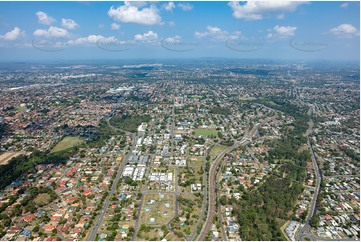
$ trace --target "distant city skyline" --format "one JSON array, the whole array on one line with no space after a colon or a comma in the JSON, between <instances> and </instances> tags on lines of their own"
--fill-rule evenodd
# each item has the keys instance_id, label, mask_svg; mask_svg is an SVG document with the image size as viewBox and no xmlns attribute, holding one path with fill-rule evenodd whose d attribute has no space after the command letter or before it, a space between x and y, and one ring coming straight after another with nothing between
<instances>
[{"instance_id":1,"label":"distant city skyline","mask_svg":"<svg viewBox=\"0 0 361 242\"><path fill-rule=\"evenodd\" d=\"M161 2L0 2L0 53L3 61L40 60L108 59L113 60L118 59L141 58L147 59L220 57L235 58L291 59L307 60L311 59L360 61L360 3L353 1L341 2L310 2L288 1L248 2L195 2L163 1Z\"/></svg>"}]
</instances>

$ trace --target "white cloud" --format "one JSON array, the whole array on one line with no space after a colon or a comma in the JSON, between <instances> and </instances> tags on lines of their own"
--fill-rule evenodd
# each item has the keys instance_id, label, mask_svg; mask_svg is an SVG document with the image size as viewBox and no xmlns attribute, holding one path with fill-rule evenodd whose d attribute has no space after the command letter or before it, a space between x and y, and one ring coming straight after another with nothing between
<instances>
[{"instance_id":1,"label":"white cloud","mask_svg":"<svg viewBox=\"0 0 361 242\"><path fill-rule=\"evenodd\" d=\"M243 4L236 1L232 1L227 4L232 8L233 12L233 16L238 19L253 20L259 20L263 19L263 14L269 13L282 14L286 12L291 12L295 10L299 5L306 3L302 1L249 1Z\"/></svg>"},{"instance_id":2,"label":"white cloud","mask_svg":"<svg viewBox=\"0 0 361 242\"><path fill-rule=\"evenodd\" d=\"M170 21L169 20L168 25L172 27L175 26L175 22L174 21Z\"/></svg>"},{"instance_id":3,"label":"white cloud","mask_svg":"<svg viewBox=\"0 0 361 242\"><path fill-rule=\"evenodd\" d=\"M348 3L346 2L344 3L343 3L339 6L342 8L348 8Z\"/></svg>"},{"instance_id":4,"label":"white cloud","mask_svg":"<svg viewBox=\"0 0 361 242\"><path fill-rule=\"evenodd\" d=\"M287 37L294 36L295 34L296 29L297 31L297 27L287 26L282 26L276 25L274 28L275 32L281 36L283 36Z\"/></svg>"},{"instance_id":5,"label":"white cloud","mask_svg":"<svg viewBox=\"0 0 361 242\"><path fill-rule=\"evenodd\" d=\"M226 31L223 30L218 27L214 26L207 26L207 31L203 32L195 32L194 35L197 38L203 38L207 37L213 39L211 40L224 41L228 39L236 39L240 36L241 32L240 31L236 31L232 34L230 34Z\"/></svg>"},{"instance_id":6,"label":"white cloud","mask_svg":"<svg viewBox=\"0 0 361 242\"><path fill-rule=\"evenodd\" d=\"M266 37L269 39L282 39L291 37L295 35L295 31L297 30L297 27L291 26L283 26L277 25L271 30L267 30L271 33L268 33Z\"/></svg>"},{"instance_id":7,"label":"white cloud","mask_svg":"<svg viewBox=\"0 0 361 242\"><path fill-rule=\"evenodd\" d=\"M173 37L168 37L163 40L164 42L171 43L180 43L182 39L180 36L177 35Z\"/></svg>"},{"instance_id":8,"label":"white cloud","mask_svg":"<svg viewBox=\"0 0 361 242\"><path fill-rule=\"evenodd\" d=\"M129 23L134 23L148 25L160 24L161 22L161 17L158 13L158 9L157 9L154 4L149 7L144 7L140 9L140 7L134 5L128 2L126 2L121 6L117 8L113 6L109 9L108 14L114 21Z\"/></svg>"},{"instance_id":9,"label":"white cloud","mask_svg":"<svg viewBox=\"0 0 361 242\"><path fill-rule=\"evenodd\" d=\"M167 11L171 11L176 7L174 3L175 2L169 2L162 5L162 7Z\"/></svg>"},{"instance_id":10,"label":"white cloud","mask_svg":"<svg viewBox=\"0 0 361 242\"><path fill-rule=\"evenodd\" d=\"M143 34L137 34L134 36L134 40L143 42L144 43L153 44L158 41L158 34L152 31L149 31Z\"/></svg>"},{"instance_id":11,"label":"white cloud","mask_svg":"<svg viewBox=\"0 0 361 242\"><path fill-rule=\"evenodd\" d=\"M178 3L177 6L179 7L184 11L189 11L193 9L193 6L191 4L187 3Z\"/></svg>"},{"instance_id":12,"label":"white cloud","mask_svg":"<svg viewBox=\"0 0 361 242\"><path fill-rule=\"evenodd\" d=\"M79 26L74 20L70 19L68 19L62 18L62 26L67 29L71 29L70 30L80 27Z\"/></svg>"},{"instance_id":13,"label":"white cloud","mask_svg":"<svg viewBox=\"0 0 361 242\"><path fill-rule=\"evenodd\" d=\"M49 16L44 12L40 11L36 12L36 14L38 18L38 22L41 24L46 25L50 25L54 22L56 21L53 17Z\"/></svg>"},{"instance_id":14,"label":"white cloud","mask_svg":"<svg viewBox=\"0 0 361 242\"><path fill-rule=\"evenodd\" d=\"M25 32L23 31L21 31L21 29L17 27L16 26L13 30L8 32L3 35L0 35L0 39L2 39L8 41L13 41L19 38L20 36L25 35Z\"/></svg>"},{"instance_id":15,"label":"white cloud","mask_svg":"<svg viewBox=\"0 0 361 242\"><path fill-rule=\"evenodd\" d=\"M72 40L69 40L68 43L70 45L74 45L91 44L95 44L100 40L115 43L119 41L113 36L107 38L101 35L88 35L87 37L83 37Z\"/></svg>"},{"instance_id":16,"label":"white cloud","mask_svg":"<svg viewBox=\"0 0 361 242\"><path fill-rule=\"evenodd\" d=\"M116 23L112 23L111 25L111 29L113 30L117 30L120 29L120 25Z\"/></svg>"},{"instance_id":17,"label":"white cloud","mask_svg":"<svg viewBox=\"0 0 361 242\"><path fill-rule=\"evenodd\" d=\"M357 28L350 24L342 24L337 27L330 29L330 33L336 36L348 38L350 38L354 36L358 36L359 34Z\"/></svg>"},{"instance_id":18,"label":"white cloud","mask_svg":"<svg viewBox=\"0 0 361 242\"><path fill-rule=\"evenodd\" d=\"M49 30L43 29L39 29L35 30L33 34L36 36L41 37L52 38L50 37L59 38L65 38L69 36L69 32L65 29L57 27L51 26L47 29Z\"/></svg>"},{"instance_id":19,"label":"white cloud","mask_svg":"<svg viewBox=\"0 0 361 242\"><path fill-rule=\"evenodd\" d=\"M92 46L97 45L99 48L107 50L121 50L125 48L135 44L135 42L133 41L118 40L115 36L106 37L102 35L96 35L92 34L85 37L75 38L77 39L68 40L67 42L63 43L63 45L68 46L76 46L80 45L85 46Z\"/></svg>"}]
</instances>

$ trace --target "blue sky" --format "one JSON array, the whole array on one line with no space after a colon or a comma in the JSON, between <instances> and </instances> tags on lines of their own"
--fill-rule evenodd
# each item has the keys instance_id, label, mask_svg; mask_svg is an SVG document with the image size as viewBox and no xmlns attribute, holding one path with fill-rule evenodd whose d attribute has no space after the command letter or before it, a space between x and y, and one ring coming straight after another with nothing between
<instances>
[{"instance_id":1,"label":"blue sky","mask_svg":"<svg viewBox=\"0 0 361 242\"><path fill-rule=\"evenodd\" d=\"M278 1L256 2L165 2L0 2L0 55L3 61L34 60L55 60L78 59L173 58L220 57L241 58L308 59L344 60L359 60L360 46L360 2L312 2Z\"/></svg>"}]
</instances>

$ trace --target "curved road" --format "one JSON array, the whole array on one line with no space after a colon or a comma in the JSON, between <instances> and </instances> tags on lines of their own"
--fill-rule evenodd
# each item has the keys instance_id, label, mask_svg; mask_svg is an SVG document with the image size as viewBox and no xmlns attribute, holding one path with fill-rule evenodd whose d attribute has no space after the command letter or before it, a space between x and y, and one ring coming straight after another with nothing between
<instances>
[{"instance_id":1,"label":"curved road","mask_svg":"<svg viewBox=\"0 0 361 242\"><path fill-rule=\"evenodd\" d=\"M213 163L210 169L208 180L208 187L209 185L208 194L208 211L206 220L204 223L201 231L197 238L198 241L204 241L208 234L210 230L213 223L213 218L216 213L216 200L217 198L215 190L215 182L217 170L219 166L220 161L222 160L225 154L242 145L244 145L250 141L255 134L261 124L257 123L252 129L240 142L237 142L232 146L218 155L216 159Z\"/></svg>"},{"instance_id":2,"label":"curved road","mask_svg":"<svg viewBox=\"0 0 361 242\"><path fill-rule=\"evenodd\" d=\"M315 238L312 236L311 229L312 229L309 223L311 219L316 211L316 205L317 199L320 189L321 180L322 178L320 170L317 163L317 159L310 141L310 137L309 136L313 128L314 123L313 123L312 119L310 119L310 123L311 123L309 128L307 131L307 140L310 151L316 178L316 186L311 203L306 221L305 225L303 226L298 235L298 240L302 240L307 237L312 238L310 239Z\"/></svg>"}]
</instances>

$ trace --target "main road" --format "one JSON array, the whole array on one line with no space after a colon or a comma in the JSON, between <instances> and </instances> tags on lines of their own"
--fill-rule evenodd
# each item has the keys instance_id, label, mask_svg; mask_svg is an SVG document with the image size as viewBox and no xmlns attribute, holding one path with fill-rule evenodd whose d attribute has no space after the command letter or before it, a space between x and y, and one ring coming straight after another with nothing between
<instances>
[{"instance_id":1,"label":"main road","mask_svg":"<svg viewBox=\"0 0 361 242\"><path fill-rule=\"evenodd\" d=\"M215 181L217 172L220 162L223 158L225 154L240 146L244 145L250 141L255 134L261 124L257 123L248 134L244 137L242 139L240 142L235 142L234 145L220 153L215 160L212 165L209 172L208 181L208 187L209 185L208 194L208 211L206 220L204 223L200 233L197 238L198 241L204 241L206 237L210 230L213 223L213 218L216 213L216 203L217 195L215 189Z\"/></svg>"},{"instance_id":2,"label":"main road","mask_svg":"<svg viewBox=\"0 0 361 242\"><path fill-rule=\"evenodd\" d=\"M298 240L302 240L307 237L312 238L313 238L312 234L311 233L311 227L309 223L316 211L316 207L317 199L320 189L321 181L322 178L320 170L318 165L316 156L313 149L309 136L312 131L313 127L314 124L312 119L310 119L310 125L307 131L307 140L310 151L313 164L313 166L315 173L316 181L316 185L315 189L309 209L307 218L306 219L305 224L301 229L298 235Z\"/></svg>"},{"instance_id":3,"label":"main road","mask_svg":"<svg viewBox=\"0 0 361 242\"><path fill-rule=\"evenodd\" d=\"M89 241L94 241L98 232L110 203L110 198L114 193L115 192L122 173L130 155L132 151L135 147L137 140L137 139L136 135L132 133L126 132L126 134L131 135L133 140L131 149L130 149L125 158L124 158L120 167L118 170L117 175L115 179L113 182L111 189L106 199L105 200L103 207L95 225L89 237L88 238ZM110 125L109 120L109 118L107 121L109 126L114 129L122 131L124 130L117 129L116 127Z\"/></svg>"}]
</instances>

